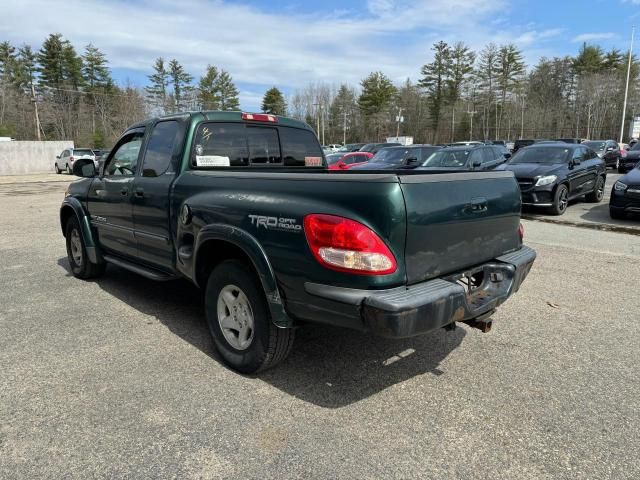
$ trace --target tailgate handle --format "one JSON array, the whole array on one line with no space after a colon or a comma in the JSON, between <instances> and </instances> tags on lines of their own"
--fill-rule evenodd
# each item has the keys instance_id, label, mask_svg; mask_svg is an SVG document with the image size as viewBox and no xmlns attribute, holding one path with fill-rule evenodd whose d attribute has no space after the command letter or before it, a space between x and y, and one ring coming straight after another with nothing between
<instances>
[{"instance_id":1,"label":"tailgate handle","mask_svg":"<svg viewBox=\"0 0 640 480\"><path fill-rule=\"evenodd\" d=\"M479 213L487 211L488 207L488 202L486 198L482 197L478 197L471 200L471 202L465 206L465 210L471 213Z\"/></svg>"}]
</instances>

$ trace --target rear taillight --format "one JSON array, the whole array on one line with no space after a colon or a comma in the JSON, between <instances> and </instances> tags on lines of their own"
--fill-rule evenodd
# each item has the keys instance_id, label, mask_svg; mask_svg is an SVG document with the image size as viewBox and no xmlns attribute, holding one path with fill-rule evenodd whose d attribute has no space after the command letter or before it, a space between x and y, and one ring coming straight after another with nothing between
<instances>
[{"instance_id":1,"label":"rear taillight","mask_svg":"<svg viewBox=\"0 0 640 480\"><path fill-rule=\"evenodd\" d=\"M257 121L261 122L276 123L278 122L278 118L274 115L266 114L260 114L244 113L244 111L241 115L242 120Z\"/></svg>"},{"instance_id":2,"label":"rear taillight","mask_svg":"<svg viewBox=\"0 0 640 480\"><path fill-rule=\"evenodd\" d=\"M366 275L383 275L395 272L398 267L395 258L389 249L376 233L361 223L342 217L324 214L309 214L304 219L304 230L308 244L316 260L325 267L338 271Z\"/></svg>"},{"instance_id":3,"label":"rear taillight","mask_svg":"<svg viewBox=\"0 0 640 480\"><path fill-rule=\"evenodd\" d=\"M523 242L524 236L524 228L523 224L520 223L518 229L518 234L521 242Z\"/></svg>"}]
</instances>

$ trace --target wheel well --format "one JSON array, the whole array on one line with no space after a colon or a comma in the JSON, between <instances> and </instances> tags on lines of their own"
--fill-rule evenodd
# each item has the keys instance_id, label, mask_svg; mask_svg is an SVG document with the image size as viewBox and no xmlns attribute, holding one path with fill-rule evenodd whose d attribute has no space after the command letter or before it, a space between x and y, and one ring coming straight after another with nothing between
<instances>
[{"instance_id":1,"label":"wheel well","mask_svg":"<svg viewBox=\"0 0 640 480\"><path fill-rule=\"evenodd\" d=\"M63 236L66 236L66 226L68 221L75 213L72 208L67 206L62 209L60 213L60 219Z\"/></svg>"},{"instance_id":2,"label":"wheel well","mask_svg":"<svg viewBox=\"0 0 640 480\"><path fill-rule=\"evenodd\" d=\"M241 261L251 268L255 273L255 268L253 263L250 258L243 249L229 242L222 240L207 240L198 248L196 259L196 282L202 288L204 288L211 272L218 264L225 260L232 259Z\"/></svg>"}]
</instances>

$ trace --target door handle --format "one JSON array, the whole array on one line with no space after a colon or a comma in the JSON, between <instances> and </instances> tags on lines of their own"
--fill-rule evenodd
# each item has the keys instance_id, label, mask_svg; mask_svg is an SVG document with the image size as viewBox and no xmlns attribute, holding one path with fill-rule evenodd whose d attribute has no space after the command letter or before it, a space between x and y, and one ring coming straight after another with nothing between
<instances>
[{"instance_id":1,"label":"door handle","mask_svg":"<svg viewBox=\"0 0 640 480\"><path fill-rule=\"evenodd\" d=\"M122 188L120 193L121 193L122 196L126 196L129 192L128 188Z\"/></svg>"},{"instance_id":2,"label":"door handle","mask_svg":"<svg viewBox=\"0 0 640 480\"><path fill-rule=\"evenodd\" d=\"M144 189L140 188L137 188L134 192L135 196L140 198L144 198Z\"/></svg>"}]
</instances>

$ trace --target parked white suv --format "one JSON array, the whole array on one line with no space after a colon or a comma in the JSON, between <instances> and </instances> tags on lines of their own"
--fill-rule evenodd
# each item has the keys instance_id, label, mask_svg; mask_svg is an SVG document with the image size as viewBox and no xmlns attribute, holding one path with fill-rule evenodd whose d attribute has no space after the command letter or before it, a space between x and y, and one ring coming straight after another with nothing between
<instances>
[{"instance_id":1,"label":"parked white suv","mask_svg":"<svg viewBox=\"0 0 640 480\"><path fill-rule=\"evenodd\" d=\"M90 158L95 164L95 154L90 148L70 148L64 150L60 155L56 156L56 159L54 167L57 174L61 174L63 170L68 174L72 174L73 163L80 158Z\"/></svg>"}]
</instances>

